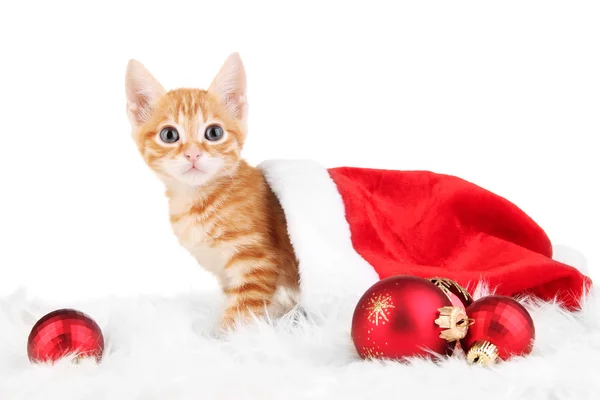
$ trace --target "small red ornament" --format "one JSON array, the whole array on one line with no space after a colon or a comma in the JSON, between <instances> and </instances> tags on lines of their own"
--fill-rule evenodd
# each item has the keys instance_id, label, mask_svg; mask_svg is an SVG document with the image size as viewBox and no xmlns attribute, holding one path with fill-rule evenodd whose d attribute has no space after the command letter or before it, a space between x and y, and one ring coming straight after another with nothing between
<instances>
[{"instance_id":1,"label":"small red ornament","mask_svg":"<svg viewBox=\"0 0 600 400\"><path fill-rule=\"evenodd\" d=\"M27 349L30 362L53 362L67 355L75 355L74 362L84 357L95 357L98 362L101 358L104 348L104 339L100 327L87 315L74 309L59 309L43 316L33 327L29 336Z\"/></svg>"},{"instance_id":2,"label":"small red ornament","mask_svg":"<svg viewBox=\"0 0 600 400\"><path fill-rule=\"evenodd\" d=\"M466 309L474 301L470 293L456 282L447 278L437 277L427 279L431 282L437 286L441 290L445 293L451 301L454 307L459 307Z\"/></svg>"},{"instance_id":3,"label":"small red ornament","mask_svg":"<svg viewBox=\"0 0 600 400\"><path fill-rule=\"evenodd\" d=\"M351 337L358 353L363 358L375 358L398 359L419 356L433 358L437 355L451 355L456 344L456 340L464 337L467 327L466 317L461 309L454 307L448 297L431 282L422 278L411 276L394 276L380 280L365 292L356 306L352 321Z\"/></svg>"},{"instance_id":4,"label":"small red ornament","mask_svg":"<svg viewBox=\"0 0 600 400\"><path fill-rule=\"evenodd\" d=\"M521 356L529 354L532 350L535 337L535 329L533 321L527 310L517 301L509 297L504 296L492 295L480 299L472 303L466 310L469 317L473 321L466 336L461 340L461 345L467 354L467 359L470 364L491 365L499 359L506 360L513 356Z\"/></svg>"}]
</instances>

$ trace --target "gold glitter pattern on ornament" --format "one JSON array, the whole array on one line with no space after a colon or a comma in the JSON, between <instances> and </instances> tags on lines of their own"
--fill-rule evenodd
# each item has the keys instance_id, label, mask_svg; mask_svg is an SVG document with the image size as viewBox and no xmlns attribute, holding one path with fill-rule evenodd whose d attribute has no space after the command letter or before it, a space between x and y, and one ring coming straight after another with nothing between
<instances>
[{"instance_id":1,"label":"gold glitter pattern on ornament","mask_svg":"<svg viewBox=\"0 0 600 400\"><path fill-rule=\"evenodd\" d=\"M381 358L384 354L380 352L373 349L374 348L363 347L362 350L363 358L368 359L372 359Z\"/></svg>"},{"instance_id":2,"label":"gold glitter pattern on ornament","mask_svg":"<svg viewBox=\"0 0 600 400\"><path fill-rule=\"evenodd\" d=\"M367 319L372 323L378 326L380 321L384 324L387 320L389 323L388 315L385 313L389 313L388 309L395 308L395 307L392 303L392 297L388 295L379 294L374 297L372 297L368 300L368 304L367 309L369 312Z\"/></svg>"},{"instance_id":3,"label":"gold glitter pattern on ornament","mask_svg":"<svg viewBox=\"0 0 600 400\"><path fill-rule=\"evenodd\" d=\"M436 277L428 279L439 288L446 294L451 294L450 287L454 286L466 299L470 299L471 295L461 286L455 282L449 279L440 277Z\"/></svg>"}]
</instances>

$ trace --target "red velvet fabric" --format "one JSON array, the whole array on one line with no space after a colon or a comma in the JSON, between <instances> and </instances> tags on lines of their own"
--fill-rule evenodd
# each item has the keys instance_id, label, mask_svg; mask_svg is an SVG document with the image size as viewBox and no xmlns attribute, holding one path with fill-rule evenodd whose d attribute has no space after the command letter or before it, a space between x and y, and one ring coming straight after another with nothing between
<instances>
[{"instance_id":1,"label":"red velvet fabric","mask_svg":"<svg viewBox=\"0 0 600 400\"><path fill-rule=\"evenodd\" d=\"M591 280L572 267L552 259L552 244L542 228L514 204L503 198L474 184L453 176L421 171L397 171L342 167L328 170L344 201L346 217L350 225L353 245L356 251L371 264L382 279L392 275L405 274L423 277L442 276L456 281L467 288L483 279L496 289L497 294L511 296L522 294L532 295L545 300L559 299L569 310L578 308L583 291L591 285Z\"/></svg>"}]
</instances>

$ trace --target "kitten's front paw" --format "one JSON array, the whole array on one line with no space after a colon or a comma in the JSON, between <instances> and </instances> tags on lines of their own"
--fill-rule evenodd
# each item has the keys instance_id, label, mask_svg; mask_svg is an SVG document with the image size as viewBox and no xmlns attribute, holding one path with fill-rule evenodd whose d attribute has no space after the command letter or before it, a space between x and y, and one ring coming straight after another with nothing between
<instances>
[{"instance_id":1,"label":"kitten's front paw","mask_svg":"<svg viewBox=\"0 0 600 400\"><path fill-rule=\"evenodd\" d=\"M241 309L237 307L231 307L226 310L223 315L220 323L221 331L226 332L230 332L235 330L238 326L247 324L252 321L252 314L246 309Z\"/></svg>"},{"instance_id":2,"label":"kitten's front paw","mask_svg":"<svg viewBox=\"0 0 600 400\"><path fill-rule=\"evenodd\" d=\"M220 330L222 333L226 333L230 332L234 330L237 322L236 317L235 319L233 315L229 315L227 314L222 317L220 324Z\"/></svg>"}]
</instances>

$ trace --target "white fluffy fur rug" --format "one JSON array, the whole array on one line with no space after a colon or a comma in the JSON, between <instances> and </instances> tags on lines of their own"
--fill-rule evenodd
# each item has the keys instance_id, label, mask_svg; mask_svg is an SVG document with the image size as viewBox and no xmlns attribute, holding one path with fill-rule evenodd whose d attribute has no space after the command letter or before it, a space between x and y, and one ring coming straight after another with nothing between
<instances>
[{"instance_id":1,"label":"white fluffy fur rug","mask_svg":"<svg viewBox=\"0 0 600 400\"><path fill-rule=\"evenodd\" d=\"M175 400L180 399L414 399L578 399L600 399L600 297L595 291L589 298L581 313L565 313L553 304L528 305L536 325L537 338L532 356L487 368L468 366L461 355L437 363L417 360L408 365L392 362L363 361L357 358L349 338L349 327L342 323L353 310L353 305L340 300L336 316L325 321L308 320L296 314L275 323L259 321L227 337L219 338L211 333L221 297L217 294L207 293L171 298L148 297L124 299L108 298L85 302L74 302L71 306L91 315L102 328L107 346L102 363L86 362L76 366L66 362L51 365L31 365L26 356L26 343L29 330L38 318L57 307L30 300L21 292L0 301L0 400L69 399L147 399Z\"/></svg>"}]
</instances>

